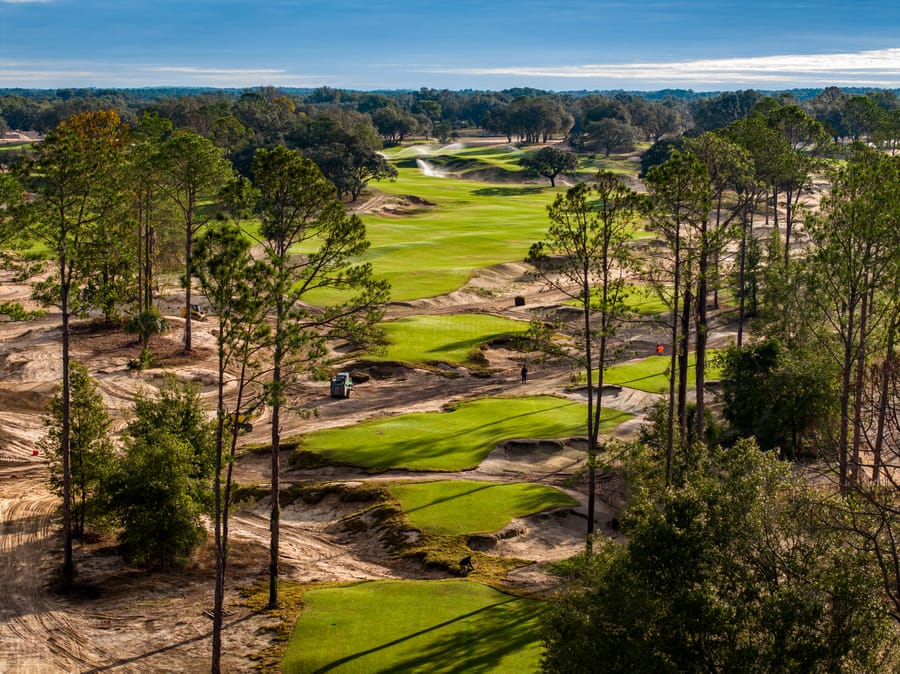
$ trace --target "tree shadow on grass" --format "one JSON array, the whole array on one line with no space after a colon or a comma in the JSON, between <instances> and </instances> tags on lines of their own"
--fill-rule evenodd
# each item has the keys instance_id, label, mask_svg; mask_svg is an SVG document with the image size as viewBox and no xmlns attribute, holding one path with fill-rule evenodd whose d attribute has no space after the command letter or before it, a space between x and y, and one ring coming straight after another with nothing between
<instances>
[{"instance_id":1,"label":"tree shadow on grass","mask_svg":"<svg viewBox=\"0 0 900 674\"><path fill-rule=\"evenodd\" d=\"M538 194L542 193L544 188L535 186L507 187L501 185L496 187L486 187L473 190L472 194L476 196L497 197L506 197L530 194Z\"/></svg>"},{"instance_id":2,"label":"tree shadow on grass","mask_svg":"<svg viewBox=\"0 0 900 674\"><path fill-rule=\"evenodd\" d=\"M513 420L536 416L552 419L553 408L548 409L528 410L520 413L501 417L455 431L444 431L435 436L424 435L415 439L389 442L389 450L375 442L366 448L357 447L352 458L340 452L340 460L346 460L361 466L377 470L387 470L393 468L407 468L425 470L441 470L428 465L428 459L446 456L449 446L472 448L460 454L476 456L471 465L446 468L443 470L465 470L475 466L503 440L522 436L523 432L531 434L531 429L523 429L512 424ZM563 423L548 421L539 432L542 437L558 437L565 434L570 429ZM580 404L569 401L561 401L560 407ZM323 455L333 456L328 450L318 449ZM436 424L440 424L440 419L435 417Z\"/></svg>"},{"instance_id":3,"label":"tree shadow on grass","mask_svg":"<svg viewBox=\"0 0 900 674\"><path fill-rule=\"evenodd\" d=\"M506 658L520 653L541 640L534 605L526 600L508 598L496 603L353 654L342 657L316 670L316 674L329 672L352 663L370 654L397 646L408 640L431 635L432 639L413 655L397 661L386 667L372 671L384 674L417 671L440 672L490 672L503 671L502 661ZM437 638L433 638L433 632L447 632Z\"/></svg>"}]
</instances>

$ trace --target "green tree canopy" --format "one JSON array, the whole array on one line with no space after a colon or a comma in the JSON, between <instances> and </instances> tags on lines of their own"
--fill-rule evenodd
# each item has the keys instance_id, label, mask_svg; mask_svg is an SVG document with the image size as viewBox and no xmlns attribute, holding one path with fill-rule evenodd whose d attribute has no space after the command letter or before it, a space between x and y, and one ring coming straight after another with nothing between
<instances>
[{"instance_id":1,"label":"green tree canopy","mask_svg":"<svg viewBox=\"0 0 900 674\"><path fill-rule=\"evenodd\" d=\"M521 159L519 164L550 180L551 187L555 187L555 179L559 173L576 171L578 164L578 154L553 147L547 146Z\"/></svg>"},{"instance_id":2,"label":"green tree canopy","mask_svg":"<svg viewBox=\"0 0 900 674\"><path fill-rule=\"evenodd\" d=\"M740 437L755 437L763 450L781 449L785 457L793 458L810 449L807 436L816 429L826 427L834 411L836 401L832 388L833 374L820 357L785 350L775 341L769 340L741 348L732 345L723 355L722 368L724 415Z\"/></svg>"},{"instance_id":3,"label":"green tree canopy","mask_svg":"<svg viewBox=\"0 0 900 674\"><path fill-rule=\"evenodd\" d=\"M70 455L71 459L71 488L70 492L73 532L74 536L81 536L89 529L101 529L109 523L108 497L115 458L110 433L111 421L97 386L84 365L74 361L70 363L71 421ZM59 496L63 496L62 436L62 397L58 394L51 399L47 420L47 435L41 444L49 459L52 488Z\"/></svg>"},{"instance_id":4,"label":"green tree canopy","mask_svg":"<svg viewBox=\"0 0 900 674\"><path fill-rule=\"evenodd\" d=\"M600 663L604 672L880 672L896 671L896 654L891 652L893 628L882 602L877 574L864 553L846 545L842 533L819 530L814 504L802 479L791 474L790 466L759 450L752 442L743 442L729 450L717 450L694 465L683 465L676 486L663 490L658 476L635 486L634 497L621 521L628 543L607 543L596 556L576 559L568 570L566 588L551 605L544 620L544 672L594 672Z\"/></svg>"},{"instance_id":5,"label":"green tree canopy","mask_svg":"<svg viewBox=\"0 0 900 674\"><path fill-rule=\"evenodd\" d=\"M156 397L140 393L135 400L135 419L129 424L124 442L124 454L118 468L112 495L113 506L121 525L119 537L126 558L132 563L153 568L167 568L183 564L206 536L201 516L209 512L212 498L211 482L214 444L213 426L205 417L196 388L168 379Z\"/></svg>"}]
</instances>

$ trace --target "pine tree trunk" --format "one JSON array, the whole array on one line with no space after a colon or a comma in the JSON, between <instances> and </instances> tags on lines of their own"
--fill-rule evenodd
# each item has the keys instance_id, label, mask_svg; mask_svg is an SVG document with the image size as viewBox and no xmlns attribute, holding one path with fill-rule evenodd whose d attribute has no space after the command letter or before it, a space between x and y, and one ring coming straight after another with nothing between
<instances>
[{"instance_id":1,"label":"pine tree trunk","mask_svg":"<svg viewBox=\"0 0 900 674\"><path fill-rule=\"evenodd\" d=\"M589 272L585 263L585 267L582 271L584 280L582 288L582 294L585 349L585 363L587 374L587 386L588 408L587 414L588 446L588 504L586 542L586 551L589 555L592 551L592 540L594 532L596 473L596 430L593 424L594 394L592 363L592 356L590 322L590 286L587 280ZM596 405L600 405L599 394Z\"/></svg>"},{"instance_id":2,"label":"pine tree trunk","mask_svg":"<svg viewBox=\"0 0 900 674\"><path fill-rule=\"evenodd\" d=\"M876 434L873 453L874 453L873 461L872 480L877 484L880 480L887 413L890 402L890 385L896 365L896 355L894 350L895 338L899 316L895 313L892 317L889 325L885 351L885 357L881 367L880 388L877 404L877 411Z\"/></svg>"},{"instance_id":3,"label":"pine tree trunk","mask_svg":"<svg viewBox=\"0 0 900 674\"><path fill-rule=\"evenodd\" d=\"M69 300L71 271L64 256L60 263L61 284L60 288L62 359L62 432L61 445L63 480L63 531L64 557L61 578L63 588L73 585L75 574L73 555L72 509L71 505L72 491L71 461L71 397L70 374L70 357Z\"/></svg>"},{"instance_id":4,"label":"pine tree trunk","mask_svg":"<svg viewBox=\"0 0 900 674\"><path fill-rule=\"evenodd\" d=\"M671 485L672 481L674 450L674 431L677 354L679 327L679 309L681 262L680 255L680 224L676 224L674 258L673 300L671 332L671 346L669 371L669 387L667 417L666 459L666 485Z\"/></svg>"},{"instance_id":5,"label":"pine tree trunk","mask_svg":"<svg viewBox=\"0 0 900 674\"><path fill-rule=\"evenodd\" d=\"M696 336L696 355L695 376L696 398L694 426L694 437L696 441L702 442L704 437L705 416L705 372L708 325L707 290L707 279L709 268L706 225L704 221L699 264L699 273L697 283Z\"/></svg>"},{"instance_id":6,"label":"pine tree trunk","mask_svg":"<svg viewBox=\"0 0 900 674\"><path fill-rule=\"evenodd\" d=\"M748 215L746 209L742 215L740 252L739 263L739 318L738 322L736 344L739 349L742 347L743 337L743 330L745 318L746 296L745 280L746 270L747 236L747 224Z\"/></svg>"},{"instance_id":7,"label":"pine tree trunk","mask_svg":"<svg viewBox=\"0 0 900 674\"><path fill-rule=\"evenodd\" d=\"M272 610L279 606L278 592L280 529L280 416L282 389L282 361L283 357L282 330L284 309L282 291L283 283L279 282L277 289L276 306L275 346L273 357L271 451L271 486L269 592L268 608Z\"/></svg>"},{"instance_id":8,"label":"pine tree trunk","mask_svg":"<svg viewBox=\"0 0 900 674\"><path fill-rule=\"evenodd\" d=\"M859 483L861 464L862 418L863 396L863 389L865 373L866 346L867 340L866 334L869 308L869 292L863 294L860 315L860 327L856 358L856 377L854 389L852 452L851 456L850 477L851 483L855 485Z\"/></svg>"},{"instance_id":9,"label":"pine tree trunk","mask_svg":"<svg viewBox=\"0 0 900 674\"><path fill-rule=\"evenodd\" d=\"M846 491L849 486L848 460L849 456L849 424L851 383L854 358L853 337L855 330L855 299L851 298L847 310L847 326L845 334L843 335L844 345L842 364L842 375L839 399L839 411L840 415L838 445L839 469L839 483L841 491Z\"/></svg>"},{"instance_id":10,"label":"pine tree trunk","mask_svg":"<svg viewBox=\"0 0 900 674\"><path fill-rule=\"evenodd\" d=\"M679 442L681 447L686 447L688 425L687 420L687 400L688 378L689 346L690 322L693 300L691 288L686 286L685 288L680 325L681 331L678 342L678 375L677 410L679 422Z\"/></svg>"}]
</instances>

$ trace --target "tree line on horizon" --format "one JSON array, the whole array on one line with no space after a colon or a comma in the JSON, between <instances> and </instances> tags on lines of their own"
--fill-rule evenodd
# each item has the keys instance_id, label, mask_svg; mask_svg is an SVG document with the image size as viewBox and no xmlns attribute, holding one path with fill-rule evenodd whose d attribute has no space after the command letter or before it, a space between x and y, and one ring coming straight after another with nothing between
<instances>
[{"instance_id":1,"label":"tree line on horizon","mask_svg":"<svg viewBox=\"0 0 900 674\"><path fill-rule=\"evenodd\" d=\"M306 142L308 149L321 144L323 132L329 143L348 146L335 130L309 129L326 116L345 132L371 145L375 135L384 143L397 143L413 136L449 141L454 135L478 129L527 143L567 140L576 149L610 152L631 148L636 141L654 142L684 133L694 136L744 118L758 105L774 99L779 105L797 105L821 122L834 139L869 140L897 145L900 125L898 91L889 89L831 88L764 92L749 90L703 94L673 89L650 93L622 92L550 92L528 87L495 91L421 89L417 91L358 92L323 87L309 91L266 87L237 90L173 89L110 89L0 90L0 137L8 129L46 132L75 113L115 109L123 120L133 124L148 111L170 120L179 128L188 128L208 138L227 152L239 168L248 169L254 148Z\"/></svg>"}]
</instances>

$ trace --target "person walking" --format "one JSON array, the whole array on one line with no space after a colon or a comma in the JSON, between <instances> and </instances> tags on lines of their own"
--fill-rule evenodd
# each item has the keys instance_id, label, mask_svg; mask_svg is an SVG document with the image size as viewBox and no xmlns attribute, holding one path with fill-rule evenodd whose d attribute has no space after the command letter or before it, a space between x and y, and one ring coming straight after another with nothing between
<instances>
[{"instance_id":1,"label":"person walking","mask_svg":"<svg viewBox=\"0 0 900 674\"><path fill-rule=\"evenodd\" d=\"M527 383L528 370L526 365L524 363L520 371L521 377L521 383Z\"/></svg>"}]
</instances>

